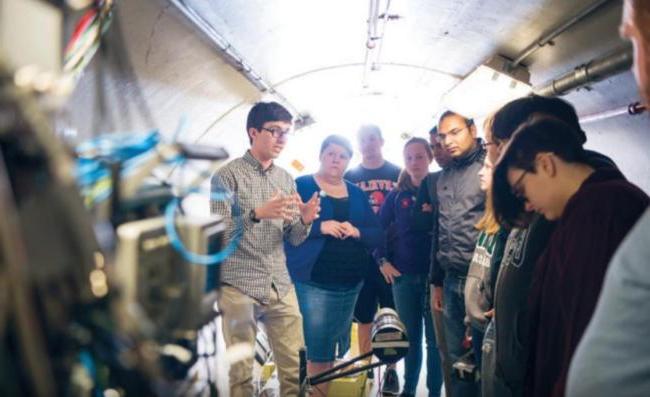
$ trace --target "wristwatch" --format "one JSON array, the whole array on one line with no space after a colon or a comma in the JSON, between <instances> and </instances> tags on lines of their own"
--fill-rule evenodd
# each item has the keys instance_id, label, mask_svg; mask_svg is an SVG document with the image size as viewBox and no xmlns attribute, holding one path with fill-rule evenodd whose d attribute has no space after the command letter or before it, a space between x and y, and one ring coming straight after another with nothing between
<instances>
[{"instance_id":1,"label":"wristwatch","mask_svg":"<svg viewBox=\"0 0 650 397\"><path fill-rule=\"evenodd\" d=\"M260 221L260 220L256 218L255 209L251 209L248 214L249 220L255 223L259 223Z\"/></svg>"}]
</instances>

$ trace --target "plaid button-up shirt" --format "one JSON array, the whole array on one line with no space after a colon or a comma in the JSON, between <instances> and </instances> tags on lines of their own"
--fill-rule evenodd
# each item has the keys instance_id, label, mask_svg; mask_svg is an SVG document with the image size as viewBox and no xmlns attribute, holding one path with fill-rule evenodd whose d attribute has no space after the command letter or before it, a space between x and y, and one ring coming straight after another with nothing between
<instances>
[{"instance_id":1,"label":"plaid button-up shirt","mask_svg":"<svg viewBox=\"0 0 650 397\"><path fill-rule=\"evenodd\" d=\"M217 171L211 182L213 192L232 192L240 210L233 213L233 206L227 201L211 200L211 213L224 216L227 225L226 234L229 242L235 231L234 217L241 217L243 232L238 248L220 266L220 276L221 282L231 285L247 295L264 304L269 302L273 285L281 297L285 296L292 285L287 268L283 242L286 237L291 244L298 245L305 240L310 230L310 226L303 225L299 215L289 222L278 219L265 219L255 223L248 217L251 210L260 206L270 199L278 191L286 195L296 193L295 182L289 173L280 167L273 165L264 170L259 162L247 151L243 157L234 160Z\"/></svg>"}]
</instances>

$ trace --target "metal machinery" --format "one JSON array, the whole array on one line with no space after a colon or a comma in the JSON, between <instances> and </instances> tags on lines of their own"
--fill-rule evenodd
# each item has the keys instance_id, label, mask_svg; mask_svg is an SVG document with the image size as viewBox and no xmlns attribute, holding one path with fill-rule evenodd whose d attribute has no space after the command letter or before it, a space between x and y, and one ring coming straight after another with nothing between
<instances>
[{"instance_id":1,"label":"metal machinery","mask_svg":"<svg viewBox=\"0 0 650 397\"><path fill-rule=\"evenodd\" d=\"M49 63L47 56L60 57L62 48L37 53L47 59L23 59L16 55L31 37L5 34L0 45L0 232L0 395L58 395L88 396L217 395L209 380L186 375L199 356L196 347L199 328L217 318L214 306L216 293L206 283L219 276L208 266L195 264L183 254L206 255L221 249L224 226L217 216L197 221L184 214L180 201L187 191L164 181L151 183L151 170L171 160L178 164L187 159L209 160L214 165L194 181L197 185L229 155L224 150L156 141L134 162L118 153L82 152L66 145L52 130L51 111L62 82L93 54L82 53L70 71L61 60ZM46 26L57 27L55 35L62 34L63 5L33 0L9 0L1 4L0 21L6 28L17 12L27 12ZM89 13L96 38L98 48L102 30L110 21L112 1L101 1ZM97 167L85 175L80 164L92 163ZM24 62L40 66L25 68ZM162 217L166 208L172 216ZM174 238L168 235L171 227Z\"/></svg>"}]
</instances>

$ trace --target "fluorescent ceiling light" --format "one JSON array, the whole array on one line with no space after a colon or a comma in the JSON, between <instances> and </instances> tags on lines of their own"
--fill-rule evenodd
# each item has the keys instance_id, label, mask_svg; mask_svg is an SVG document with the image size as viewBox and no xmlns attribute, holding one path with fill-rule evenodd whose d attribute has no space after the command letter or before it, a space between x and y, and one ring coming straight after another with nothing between
<instances>
[{"instance_id":1,"label":"fluorescent ceiling light","mask_svg":"<svg viewBox=\"0 0 650 397\"><path fill-rule=\"evenodd\" d=\"M509 60L497 55L470 73L444 97L442 102L445 109L451 110L467 117L477 118L484 117L495 111L500 107L510 101L528 95L532 90L529 71L524 67L519 65L511 70Z\"/></svg>"}]
</instances>

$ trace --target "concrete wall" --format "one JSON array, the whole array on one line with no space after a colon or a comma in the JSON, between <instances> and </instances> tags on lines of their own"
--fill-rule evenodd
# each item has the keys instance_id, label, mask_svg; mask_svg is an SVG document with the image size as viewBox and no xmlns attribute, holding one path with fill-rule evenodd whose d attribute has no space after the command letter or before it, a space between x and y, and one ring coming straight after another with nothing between
<instances>
[{"instance_id":1,"label":"concrete wall","mask_svg":"<svg viewBox=\"0 0 650 397\"><path fill-rule=\"evenodd\" d=\"M260 92L221 59L211 45L201 37L177 10L164 0L118 2L118 18L109 31L105 51L108 57L98 53L93 62L85 71L68 103L59 115L59 128L68 128L68 133L83 138L106 132L138 132L157 127L169 140L173 137L182 117L187 117L188 125L180 137L181 141L223 145L234 155L241 154L248 145L245 130L245 118L250 104L259 99ZM119 36L121 34L134 74L124 73L129 68L119 67L118 57L120 44ZM149 119L142 109L146 106L152 115ZM102 108L100 97L105 102ZM106 115L102 121L100 114Z\"/></svg>"}]
</instances>

